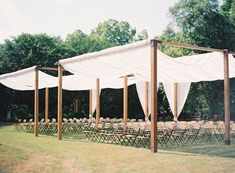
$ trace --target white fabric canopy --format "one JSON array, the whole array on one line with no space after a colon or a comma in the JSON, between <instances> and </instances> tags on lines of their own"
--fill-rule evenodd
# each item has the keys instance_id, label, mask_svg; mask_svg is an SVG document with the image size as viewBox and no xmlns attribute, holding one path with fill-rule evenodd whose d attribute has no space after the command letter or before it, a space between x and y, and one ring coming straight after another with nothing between
<instances>
[{"instance_id":1,"label":"white fabric canopy","mask_svg":"<svg viewBox=\"0 0 235 173\"><path fill-rule=\"evenodd\" d=\"M150 40L146 40L127 45L115 47L93 53L90 53L62 60L58 62L67 70L74 74L87 78L107 78L107 77L111 80L116 77L117 78L124 75L133 74L139 80L150 81L150 60L151 55ZM190 82L209 81L223 79L224 77L223 54L216 52L202 54L178 58L171 58L158 50L157 52L158 64L157 69L158 73L158 82L167 83L171 82L184 83ZM230 69L235 69L235 59L229 54L229 59ZM235 70L230 70L230 77L235 77Z\"/></svg>"},{"instance_id":2,"label":"white fabric canopy","mask_svg":"<svg viewBox=\"0 0 235 173\"><path fill-rule=\"evenodd\" d=\"M0 83L1 83L6 86L15 90L34 90L35 88L35 74L36 66L35 66L28 68L24 69L14 72L1 75L0 76ZM68 90L88 90L95 89L96 85L96 79L86 78L78 78L80 77L73 75L69 75L71 76L63 76L63 82L62 80L63 89ZM39 74L39 89L46 88L57 87L58 85L58 78L47 74L39 70L38 72ZM123 78L118 78L110 80L111 79L105 78L107 79L100 79L100 87L101 89L108 88L112 88L116 89L123 88ZM135 77L132 77L128 78L128 85L132 85L132 84L136 83L137 79Z\"/></svg>"},{"instance_id":3,"label":"white fabric canopy","mask_svg":"<svg viewBox=\"0 0 235 173\"><path fill-rule=\"evenodd\" d=\"M75 75L71 75L69 76L64 76L62 80L63 89L68 90L89 90L96 89L96 79L94 78L81 78ZM100 79L100 88L102 89L109 88L118 89L123 88L124 84L124 79L122 78L111 78L113 79L107 78L102 78L104 79ZM128 86L131 85L135 84L138 81L137 78L133 77L128 77Z\"/></svg>"},{"instance_id":4,"label":"white fabric canopy","mask_svg":"<svg viewBox=\"0 0 235 173\"><path fill-rule=\"evenodd\" d=\"M190 67L192 69L181 69L181 71L180 72L186 74L184 75L190 76L191 80L185 80L184 82L195 82L204 81L223 80L224 78L224 62L223 53L217 52L210 52L212 53L207 53L189 56L185 56L178 58L172 59L177 63L183 64ZM229 54L229 74L230 78L234 78L235 76L235 70L233 70L235 67L235 58L231 55L233 54ZM182 79L181 82L183 82L184 81Z\"/></svg>"},{"instance_id":5,"label":"white fabric canopy","mask_svg":"<svg viewBox=\"0 0 235 173\"><path fill-rule=\"evenodd\" d=\"M177 83L177 115L175 115L173 109L174 111L174 83L163 83L163 84L168 101L171 109L175 119L176 121L181 112L185 103L190 89L191 83Z\"/></svg>"},{"instance_id":6,"label":"white fabric canopy","mask_svg":"<svg viewBox=\"0 0 235 173\"><path fill-rule=\"evenodd\" d=\"M34 90L35 88L35 74L36 66L34 66L29 68L28 68L14 72L5 74L4 75L0 75L0 83L10 88L17 90ZM58 80L57 78L40 71L38 72L39 78L39 89L46 88L46 87L50 88L52 87L56 87L58 82L56 81Z\"/></svg>"}]
</instances>

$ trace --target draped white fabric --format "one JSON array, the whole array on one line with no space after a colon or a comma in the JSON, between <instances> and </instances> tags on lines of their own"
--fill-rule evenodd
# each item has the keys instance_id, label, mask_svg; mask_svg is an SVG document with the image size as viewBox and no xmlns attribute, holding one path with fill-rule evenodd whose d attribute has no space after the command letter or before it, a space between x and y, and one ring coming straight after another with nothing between
<instances>
[{"instance_id":1,"label":"draped white fabric","mask_svg":"<svg viewBox=\"0 0 235 173\"><path fill-rule=\"evenodd\" d=\"M96 108L96 89L93 89L92 92L92 112L93 114Z\"/></svg>"},{"instance_id":2,"label":"draped white fabric","mask_svg":"<svg viewBox=\"0 0 235 173\"><path fill-rule=\"evenodd\" d=\"M180 114L183 108L185 103L190 89L191 83L177 83L177 115L174 115L174 83L163 83L163 84L168 101L171 109L174 116L174 117L178 117Z\"/></svg>"},{"instance_id":3,"label":"draped white fabric","mask_svg":"<svg viewBox=\"0 0 235 173\"><path fill-rule=\"evenodd\" d=\"M89 90L96 89L96 79L94 78L81 78L75 75L71 75L69 76L64 76L63 79L62 86L63 84L63 89L68 90ZM100 81L100 88L102 89L109 88L118 89L123 88L124 84L124 79L122 78L111 78L113 79L107 78L101 78ZM138 80L134 77L128 77L128 86L131 85L135 84Z\"/></svg>"},{"instance_id":4,"label":"draped white fabric","mask_svg":"<svg viewBox=\"0 0 235 173\"><path fill-rule=\"evenodd\" d=\"M145 115L146 116L148 117L150 115L151 111L151 84L152 83L148 82L148 102L147 104L146 101L146 81L141 81L136 83L136 88L139 99L143 110ZM147 114L146 110L145 108L148 103L148 115ZM157 85L157 90L159 87L159 82Z\"/></svg>"},{"instance_id":5,"label":"draped white fabric","mask_svg":"<svg viewBox=\"0 0 235 173\"><path fill-rule=\"evenodd\" d=\"M144 81L140 81L142 82L137 82L136 84L136 88L139 99L143 110L145 115L145 116L150 116L148 115L147 115L146 108L145 110L146 104L149 104L148 105L148 111L150 115L151 106L150 102L151 94L151 84L150 86L148 81L148 103L147 103L146 102L146 82Z\"/></svg>"},{"instance_id":6,"label":"draped white fabric","mask_svg":"<svg viewBox=\"0 0 235 173\"><path fill-rule=\"evenodd\" d=\"M115 78L129 74L133 74L139 80L150 81L150 57L151 55L150 40L146 40L131 44L112 48L93 53L78 56L58 61L64 68L72 73L83 77L90 78L105 78L109 77L110 79ZM158 50L157 53L158 63L157 67L158 75L158 82L162 82L167 83L171 82L184 83L190 82L209 81L223 79L224 77L223 53L215 52L196 55L189 56L178 58L171 58ZM235 60L232 55L229 55L229 69L235 69ZM235 70L230 70L230 77L235 77Z\"/></svg>"},{"instance_id":7,"label":"draped white fabric","mask_svg":"<svg viewBox=\"0 0 235 173\"><path fill-rule=\"evenodd\" d=\"M92 92L92 112L93 114L96 109L96 89L93 89ZM101 90L100 88L99 95L101 94Z\"/></svg>"},{"instance_id":8,"label":"draped white fabric","mask_svg":"<svg viewBox=\"0 0 235 173\"><path fill-rule=\"evenodd\" d=\"M17 90L34 90L35 88L35 73L36 67L34 66L29 68L28 68L14 72L5 74L4 75L0 75L0 83L10 88ZM57 78L40 71L38 72L39 80L39 89L45 88L47 87L49 88L58 86L57 85Z\"/></svg>"},{"instance_id":9,"label":"draped white fabric","mask_svg":"<svg viewBox=\"0 0 235 173\"><path fill-rule=\"evenodd\" d=\"M14 72L5 74L4 75L0 75L0 83L1 83L6 86L15 90L34 90L35 88L35 74L36 66L35 66L28 68ZM86 90L95 89L96 85L96 79L86 78L81 78L74 75L69 75L71 76L63 76L62 81L63 89L68 90ZM39 70L38 72L39 74L39 89L46 88L57 87L58 85L58 78L47 74ZM116 89L123 88L123 78L116 78L111 80L108 78L104 79L100 79L100 88L112 88ZM137 79L135 77L132 77L128 78L128 85L132 85L132 84L136 83Z\"/></svg>"}]
</instances>

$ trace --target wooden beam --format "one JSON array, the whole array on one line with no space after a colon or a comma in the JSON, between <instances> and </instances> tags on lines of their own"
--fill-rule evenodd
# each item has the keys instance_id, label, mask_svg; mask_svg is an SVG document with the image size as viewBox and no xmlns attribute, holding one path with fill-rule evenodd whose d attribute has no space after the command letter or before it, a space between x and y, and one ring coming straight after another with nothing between
<instances>
[{"instance_id":1,"label":"wooden beam","mask_svg":"<svg viewBox=\"0 0 235 173\"><path fill-rule=\"evenodd\" d=\"M38 67L39 70L43 70L54 71L58 71L58 68L52 67ZM63 71L67 71L68 70L62 69Z\"/></svg>"},{"instance_id":2,"label":"wooden beam","mask_svg":"<svg viewBox=\"0 0 235 173\"><path fill-rule=\"evenodd\" d=\"M229 72L229 64L228 51L226 50L224 50L224 108L225 128L224 143L227 145L231 145L230 128L230 89Z\"/></svg>"},{"instance_id":3,"label":"wooden beam","mask_svg":"<svg viewBox=\"0 0 235 173\"><path fill-rule=\"evenodd\" d=\"M58 71L58 68L52 67L39 67L39 70L45 70L54 71Z\"/></svg>"},{"instance_id":4,"label":"wooden beam","mask_svg":"<svg viewBox=\"0 0 235 173\"><path fill-rule=\"evenodd\" d=\"M124 76L124 81L123 96L123 114L124 126L127 127L128 113L128 80L127 76Z\"/></svg>"},{"instance_id":5,"label":"wooden beam","mask_svg":"<svg viewBox=\"0 0 235 173\"><path fill-rule=\"evenodd\" d=\"M174 83L174 110L173 111L174 121L177 121L177 117L178 111L177 107L178 103L177 102L178 93L177 89L178 91L177 87L178 89L177 83Z\"/></svg>"},{"instance_id":6,"label":"wooden beam","mask_svg":"<svg viewBox=\"0 0 235 173\"><path fill-rule=\"evenodd\" d=\"M223 50L221 49L209 48L197 46L192 45L188 45L180 43L169 42L165 41L161 41L157 40L158 42L159 43L163 45L165 45L179 47L188 49L197 50L209 52L223 52Z\"/></svg>"},{"instance_id":7,"label":"wooden beam","mask_svg":"<svg viewBox=\"0 0 235 173\"><path fill-rule=\"evenodd\" d=\"M34 97L34 131L35 137L38 137L38 122L39 106L39 88L38 90L39 86L38 88L39 84L39 76L38 69L36 66L35 71L35 82Z\"/></svg>"},{"instance_id":8,"label":"wooden beam","mask_svg":"<svg viewBox=\"0 0 235 173\"><path fill-rule=\"evenodd\" d=\"M100 89L100 81L98 77L96 80L96 128L98 128L98 126L100 119L100 93L99 95Z\"/></svg>"},{"instance_id":9,"label":"wooden beam","mask_svg":"<svg viewBox=\"0 0 235 173\"><path fill-rule=\"evenodd\" d=\"M151 40L151 151L155 153L155 151L156 153L158 148L157 145L157 44L156 40Z\"/></svg>"},{"instance_id":10,"label":"wooden beam","mask_svg":"<svg viewBox=\"0 0 235 173\"><path fill-rule=\"evenodd\" d=\"M48 119L49 107L49 88L45 88L45 122L48 123Z\"/></svg>"},{"instance_id":11,"label":"wooden beam","mask_svg":"<svg viewBox=\"0 0 235 173\"><path fill-rule=\"evenodd\" d=\"M93 115L92 108L92 103L93 105L92 100L92 90L89 90L89 118L92 118L92 113Z\"/></svg>"},{"instance_id":12,"label":"wooden beam","mask_svg":"<svg viewBox=\"0 0 235 173\"><path fill-rule=\"evenodd\" d=\"M58 123L58 139L61 140L62 140L62 80L63 72L62 67L60 64L58 67L58 119L57 117L58 121L57 119Z\"/></svg>"},{"instance_id":13,"label":"wooden beam","mask_svg":"<svg viewBox=\"0 0 235 173\"><path fill-rule=\"evenodd\" d=\"M145 113L146 113L145 117L145 121L148 121L149 113L149 106L148 99L149 101L148 92L149 94L148 87L148 83L146 80L145 85Z\"/></svg>"}]
</instances>

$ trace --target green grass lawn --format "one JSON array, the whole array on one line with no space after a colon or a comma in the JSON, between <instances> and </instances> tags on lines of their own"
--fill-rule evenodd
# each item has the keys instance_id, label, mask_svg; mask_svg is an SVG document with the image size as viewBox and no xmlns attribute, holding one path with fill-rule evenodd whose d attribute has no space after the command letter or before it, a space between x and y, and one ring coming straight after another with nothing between
<instances>
[{"instance_id":1,"label":"green grass lawn","mask_svg":"<svg viewBox=\"0 0 235 173\"><path fill-rule=\"evenodd\" d=\"M235 172L235 145L230 146L226 146L222 144L215 144L188 146L177 148L169 148L162 150L155 154L151 153L149 149L142 149L115 145L94 143L87 141L78 140L73 137L67 136L62 141L58 141L56 137L50 136L40 136L36 139L33 134L20 133L15 131L13 126L2 126L0 129L0 172L5 172L28 173L26 172L40 173L47 172L64 173L68 172L89 173L95 172L96 173L102 172L113 173L132 172L136 173L141 172L147 173L170 172L184 173L193 172L197 173L212 172Z\"/></svg>"}]
</instances>

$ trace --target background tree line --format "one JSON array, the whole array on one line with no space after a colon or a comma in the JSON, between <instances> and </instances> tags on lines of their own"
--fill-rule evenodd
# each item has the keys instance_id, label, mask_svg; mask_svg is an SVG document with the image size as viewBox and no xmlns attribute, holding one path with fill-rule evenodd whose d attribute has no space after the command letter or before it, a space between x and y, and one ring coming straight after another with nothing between
<instances>
[{"instance_id":1,"label":"background tree line","mask_svg":"<svg viewBox=\"0 0 235 173\"><path fill-rule=\"evenodd\" d=\"M110 19L101 23L89 34L85 34L81 30L77 30L70 34L69 33L64 41L59 37L50 36L46 34L39 34L33 35L25 33L13 38L5 40L4 44L0 44L0 74L14 71L36 65L53 67L58 60L90 52L98 51L106 48L121 45L148 38L147 30L137 33L136 29L127 22ZM200 1L194 0L179 0L169 11L172 21L161 35L155 38L163 40L223 49L235 50L235 2L232 0L224 0L221 6L217 0L204 0ZM180 117L181 119L204 118L223 118L223 81L215 81L213 82L205 82L193 83L186 104ZM7 111L11 111L14 118L33 118L33 91L14 91L0 84L0 120L4 120ZM80 91L72 92L63 90L63 111L65 117L83 117L88 115L89 100L88 91ZM101 115L105 117L121 117L123 108L122 97L122 90L104 89L101 93ZM133 85L129 87L129 118L144 118L143 111L139 102L135 86ZM159 107L160 119L168 120L173 118L163 88L159 90ZM161 46L160 49L167 54L173 57L201 53L201 52L167 46ZM49 103L50 111L50 117L56 117L57 107L57 87L50 90L50 99ZM235 80L231 79L231 99L232 117L235 118ZM44 117L44 90L40 90L40 116ZM56 77L56 72L47 72Z\"/></svg>"}]
</instances>

